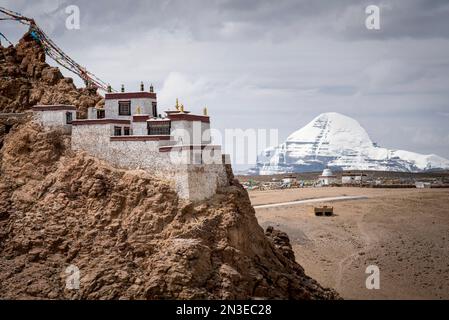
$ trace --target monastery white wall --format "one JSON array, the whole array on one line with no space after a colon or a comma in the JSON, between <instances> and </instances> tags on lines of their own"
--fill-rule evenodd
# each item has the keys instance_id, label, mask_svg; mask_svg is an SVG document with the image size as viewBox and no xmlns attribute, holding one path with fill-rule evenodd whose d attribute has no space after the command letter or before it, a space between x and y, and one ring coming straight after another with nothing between
<instances>
[{"instance_id":1,"label":"monastery white wall","mask_svg":"<svg viewBox=\"0 0 449 320\"><path fill-rule=\"evenodd\" d=\"M77 125L73 126L72 130L72 134L71 145L73 150L83 150L93 156L104 160L108 160L110 138L113 134L113 125L109 124L91 124L89 125Z\"/></svg>"},{"instance_id":2,"label":"monastery white wall","mask_svg":"<svg viewBox=\"0 0 449 320\"><path fill-rule=\"evenodd\" d=\"M228 186L228 181L225 166L221 164L201 165L190 164L179 168L175 177L174 178L176 182L175 184L178 195L182 198L189 199L193 201L202 200L210 197L214 195L218 188Z\"/></svg>"},{"instance_id":3,"label":"monastery white wall","mask_svg":"<svg viewBox=\"0 0 449 320\"><path fill-rule=\"evenodd\" d=\"M220 147L215 146L202 149L196 148L192 150L189 148L179 148L178 149L176 145L171 152L166 152L169 153L169 159L171 163L175 165L184 164L184 165L191 164L199 165L200 164L214 164L223 165L223 159Z\"/></svg>"},{"instance_id":4,"label":"monastery white wall","mask_svg":"<svg viewBox=\"0 0 449 320\"><path fill-rule=\"evenodd\" d=\"M73 121L76 117L76 111L66 110L56 110L54 111L34 111L34 119L38 122L45 127L58 127L63 128L66 132L70 132L72 127L70 124L67 124L66 113L68 112L72 114Z\"/></svg>"},{"instance_id":5,"label":"monastery white wall","mask_svg":"<svg viewBox=\"0 0 449 320\"><path fill-rule=\"evenodd\" d=\"M201 164L201 160L195 160L193 164L189 162L195 151L187 150L168 152L159 152L160 145L168 145L171 141L144 141L138 140L110 141L114 124L92 124L90 125L79 125L73 126L72 135L72 149L85 151L90 155L109 162L113 165L125 169L143 169L162 179L171 181L180 198L189 199L193 201L201 200L209 197L216 193L217 188L223 187L228 184L225 167L221 162L221 149L214 150L211 155L216 164ZM210 153L207 149L205 154Z\"/></svg>"},{"instance_id":6,"label":"monastery white wall","mask_svg":"<svg viewBox=\"0 0 449 320\"><path fill-rule=\"evenodd\" d=\"M131 119L132 115L137 114L138 107L140 107L140 114L148 114L152 115L152 102L156 102L156 99L142 98L135 98L131 99L109 99L105 100L105 107L104 105L105 113L105 117L110 118ZM118 114L119 108L119 101L131 101L131 116L123 116Z\"/></svg>"},{"instance_id":7,"label":"monastery white wall","mask_svg":"<svg viewBox=\"0 0 449 320\"><path fill-rule=\"evenodd\" d=\"M202 141L203 144L207 144L211 143L211 140L210 123L206 122L201 122Z\"/></svg>"},{"instance_id":8,"label":"monastery white wall","mask_svg":"<svg viewBox=\"0 0 449 320\"><path fill-rule=\"evenodd\" d=\"M132 127L132 134L135 135L147 135L148 133L147 127L147 123L146 121L144 122L133 122L131 123Z\"/></svg>"},{"instance_id":9,"label":"monastery white wall","mask_svg":"<svg viewBox=\"0 0 449 320\"><path fill-rule=\"evenodd\" d=\"M97 119L97 109L93 107L89 107L87 113L88 117L86 118L91 119Z\"/></svg>"},{"instance_id":10,"label":"monastery white wall","mask_svg":"<svg viewBox=\"0 0 449 320\"><path fill-rule=\"evenodd\" d=\"M179 142L183 144L207 144L211 142L210 128L210 124L201 121L181 120L171 121L171 122L171 134L174 140Z\"/></svg>"}]
</instances>

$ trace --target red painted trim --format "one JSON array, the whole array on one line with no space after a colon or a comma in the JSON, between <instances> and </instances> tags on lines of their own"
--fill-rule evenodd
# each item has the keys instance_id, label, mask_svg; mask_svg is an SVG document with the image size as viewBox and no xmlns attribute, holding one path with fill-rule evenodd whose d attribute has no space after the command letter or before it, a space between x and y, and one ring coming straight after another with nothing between
<instances>
[{"instance_id":1,"label":"red painted trim","mask_svg":"<svg viewBox=\"0 0 449 320\"><path fill-rule=\"evenodd\" d=\"M133 118L133 122L145 122L151 117L148 115L134 115Z\"/></svg>"},{"instance_id":2,"label":"red painted trim","mask_svg":"<svg viewBox=\"0 0 449 320\"><path fill-rule=\"evenodd\" d=\"M180 121L184 120L191 121L199 121L207 123L210 123L210 119L209 116L196 115L181 113L178 113L174 114L168 114L168 118L173 121Z\"/></svg>"},{"instance_id":3,"label":"red painted trim","mask_svg":"<svg viewBox=\"0 0 449 320\"><path fill-rule=\"evenodd\" d=\"M151 135L143 136L135 136L129 135L131 136L112 136L110 137L110 141L153 141L170 140L171 136L169 135L159 135L149 136Z\"/></svg>"},{"instance_id":4,"label":"red painted trim","mask_svg":"<svg viewBox=\"0 0 449 320\"><path fill-rule=\"evenodd\" d=\"M34 111L76 111L76 107L72 105L35 105L37 106L33 106L32 109Z\"/></svg>"},{"instance_id":5,"label":"red painted trim","mask_svg":"<svg viewBox=\"0 0 449 320\"><path fill-rule=\"evenodd\" d=\"M169 114L178 114L182 112L178 110L168 110L164 112L168 115ZM185 111L182 113L188 114L191 112L189 111Z\"/></svg>"},{"instance_id":6,"label":"red painted trim","mask_svg":"<svg viewBox=\"0 0 449 320\"><path fill-rule=\"evenodd\" d=\"M129 125L131 123L130 120L120 119L109 119L105 118L103 119L90 119L74 120L72 123L72 125L84 125L103 124L127 124Z\"/></svg>"},{"instance_id":7,"label":"red painted trim","mask_svg":"<svg viewBox=\"0 0 449 320\"><path fill-rule=\"evenodd\" d=\"M106 93L105 95L105 99L108 100L114 100L127 99L146 98L156 99L156 93L144 92L131 92L125 93L127 92L123 93Z\"/></svg>"},{"instance_id":8,"label":"red painted trim","mask_svg":"<svg viewBox=\"0 0 449 320\"><path fill-rule=\"evenodd\" d=\"M208 145L185 145L165 146L159 147L159 151L162 152L167 152L185 150L194 150L210 148L211 149L220 149L222 148L218 145L212 145L206 144Z\"/></svg>"}]
</instances>

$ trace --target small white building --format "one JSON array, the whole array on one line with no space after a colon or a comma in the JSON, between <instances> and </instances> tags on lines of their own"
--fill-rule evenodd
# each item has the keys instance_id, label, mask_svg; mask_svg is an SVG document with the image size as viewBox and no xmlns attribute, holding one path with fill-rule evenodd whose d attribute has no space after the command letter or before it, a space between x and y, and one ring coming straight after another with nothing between
<instances>
[{"instance_id":1,"label":"small white building","mask_svg":"<svg viewBox=\"0 0 449 320\"><path fill-rule=\"evenodd\" d=\"M76 107L72 105L65 105L59 104L57 105L37 105L32 108L34 114L34 118L41 123L44 127L59 127L64 129L65 131L70 132L72 127L72 122L76 117Z\"/></svg>"},{"instance_id":2,"label":"small white building","mask_svg":"<svg viewBox=\"0 0 449 320\"><path fill-rule=\"evenodd\" d=\"M363 173L356 173L346 172L342 174L342 184L345 185L360 185L366 183L367 179L367 175Z\"/></svg>"},{"instance_id":3,"label":"small white building","mask_svg":"<svg viewBox=\"0 0 449 320\"><path fill-rule=\"evenodd\" d=\"M423 182L417 181L419 182L415 182L415 187L419 189L426 188L431 188L431 183L429 182Z\"/></svg>"},{"instance_id":4,"label":"small white building","mask_svg":"<svg viewBox=\"0 0 449 320\"><path fill-rule=\"evenodd\" d=\"M283 184L290 184L290 185L298 183L297 182L297 178L293 175L286 175L288 176L284 176L281 181L282 181Z\"/></svg>"},{"instance_id":5,"label":"small white building","mask_svg":"<svg viewBox=\"0 0 449 320\"><path fill-rule=\"evenodd\" d=\"M177 102L173 109L166 111L164 116L158 113L156 95L151 86L150 92L144 92L141 84L141 92L128 92L110 93L105 94L105 108L88 108L88 119L75 119L76 111L74 106L34 106L35 118L45 127L61 126L71 131L71 145L73 150L85 151L90 155L107 161L120 168L146 170L162 179L171 180L181 199L200 200L210 197L221 187L229 185L226 167L228 157L222 154L220 146L211 144L210 127L210 119L205 108L203 115L193 115Z\"/></svg>"},{"instance_id":6,"label":"small white building","mask_svg":"<svg viewBox=\"0 0 449 320\"><path fill-rule=\"evenodd\" d=\"M329 168L325 168L322 173L318 178L318 183L323 186L327 186L332 185L337 183L337 178Z\"/></svg>"}]
</instances>

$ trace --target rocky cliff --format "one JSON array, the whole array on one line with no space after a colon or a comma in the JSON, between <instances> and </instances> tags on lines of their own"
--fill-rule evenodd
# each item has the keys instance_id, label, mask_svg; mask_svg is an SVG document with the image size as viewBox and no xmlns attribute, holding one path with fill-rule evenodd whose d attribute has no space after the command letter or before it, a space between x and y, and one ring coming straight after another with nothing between
<instances>
[{"instance_id":1,"label":"rocky cliff","mask_svg":"<svg viewBox=\"0 0 449 320\"><path fill-rule=\"evenodd\" d=\"M41 299L238 299L261 298L300 299L333 299L339 297L334 291L321 287L317 282L305 275L302 267L296 263L287 235L271 228L265 233L258 224L246 191L229 175L231 185L221 190L210 200L195 203L180 200L167 181L157 179L147 172L120 170L85 154L73 152L70 148L70 136L58 131L46 131L34 122L22 121L4 131L0 154L0 299ZM2 49L2 55L8 57L6 65L2 61L1 99L0 110L11 112L21 111L36 103L73 103L83 110L99 101L98 97L76 89L71 82L61 78L59 72L47 71L42 53L24 38L16 48ZM80 284L79 291L66 288L67 272L72 267L79 268Z\"/></svg>"},{"instance_id":2,"label":"rocky cliff","mask_svg":"<svg viewBox=\"0 0 449 320\"><path fill-rule=\"evenodd\" d=\"M19 42L15 47L10 46L6 48L0 46L0 108L1 112L21 112L37 104L76 104L80 112L84 114L88 107L92 107L103 103L102 97L95 92L85 89L77 89L73 82L73 79L63 77L58 68L49 66L45 61L45 52L35 40L27 33Z\"/></svg>"}]
</instances>

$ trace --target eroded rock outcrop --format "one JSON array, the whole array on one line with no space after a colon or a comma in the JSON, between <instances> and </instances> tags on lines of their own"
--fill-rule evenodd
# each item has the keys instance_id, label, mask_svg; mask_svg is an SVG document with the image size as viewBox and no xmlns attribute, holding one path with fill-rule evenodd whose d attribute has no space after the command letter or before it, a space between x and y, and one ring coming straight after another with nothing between
<instances>
[{"instance_id":1,"label":"eroded rock outcrop","mask_svg":"<svg viewBox=\"0 0 449 320\"><path fill-rule=\"evenodd\" d=\"M76 105L81 115L84 115L88 107L92 107L103 104L103 98L95 92L85 88L81 89L77 89L73 82L73 79L63 77L58 68L52 67L45 62L45 53L42 47L27 33L19 42L15 47L11 46L5 48L0 45L0 112L22 112L29 109L34 105L39 104L71 104Z\"/></svg>"}]
</instances>

